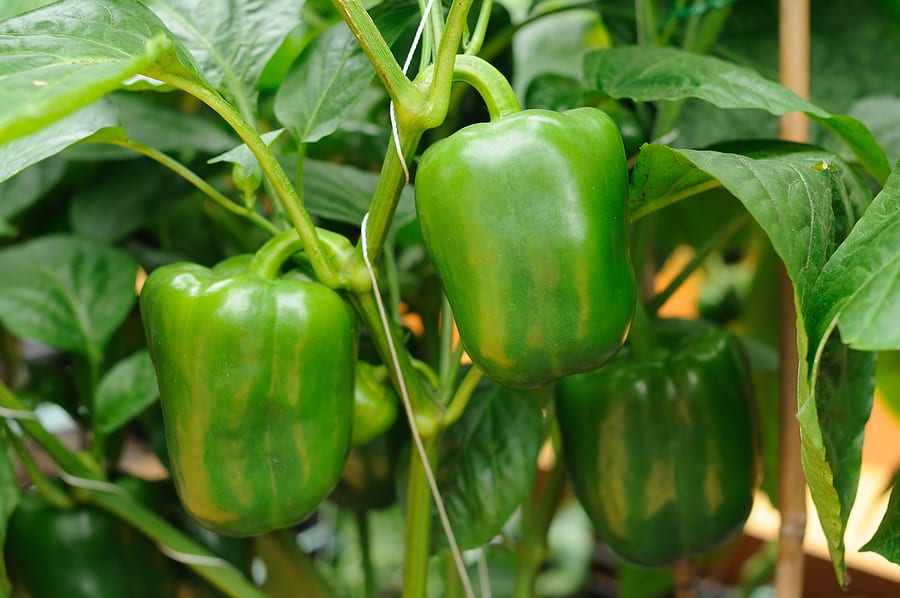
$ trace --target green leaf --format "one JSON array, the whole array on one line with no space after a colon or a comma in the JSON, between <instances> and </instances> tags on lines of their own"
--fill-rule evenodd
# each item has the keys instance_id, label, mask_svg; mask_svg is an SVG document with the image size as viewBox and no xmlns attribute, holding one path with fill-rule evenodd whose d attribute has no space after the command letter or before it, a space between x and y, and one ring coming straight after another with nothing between
<instances>
[{"instance_id":1,"label":"green leaf","mask_svg":"<svg viewBox=\"0 0 900 598\"><path fill-rule=\"evenodd\" d=\"M49 4L57 0L6 0L0 7L0 20L6 19Z\"/></svg>"},{"instance_id":2,"label":"green leaf","mask_svg":"<svg viewBox=\"0 0 900 598\"><path fill-rule=\"evenodd\" d=\"M829 259L817 280L809 301L804 310L808 333L812 342L817 342L827 336L829 330L837 320L844 341L854 348L865 350L900 350L900 239L900 168L892 175L845 240Z\"/></svg>"},{"instance_id":3,"label":"green leaf","mask_svg":"<svg viewBox=\"0 0 900 598\"><path fill-rule=\"evenodd\" d=\"M266 64L290 32L299 24L303 0L276 0L235 2L231 0L146 0L147 5L158 15L174 34L189 50L199 65L199 70L210 85L232 97L247 119L255 112L256 84Z\"/></svg>"},{"instance_id":4,"label":"green leaf","mask_svg":"<svg viewBox=\"0 0 900 598\"><path fill-rule=\"evenodd\" d=\"M740 200L764 231L784 264L794 286L795 300L800 307L798 318L798 347L801 357L798 398L804 468L821 523L827 539L838 579L843 584L845 575L843 532L855 492L859 466L851 446L846 449L841 443L860 437L867 413L863 414L871 398L871 387L866 383L867 357L856 356L832 360L826 372L809 367L807 359L816 353L827 337L827 325L819 333L807 335L806 314L824 311L820 308L810 312L810 306L830 305L832 300L819 297L820 274L866 201L865 192L858 187L847 166L827 153L798 146L775 145L769 148L757 147L757 158L711 151L675 150L658 146L646 146L647 158L659 167L658 175L646 167L641 168L647 180L638 186L637 195L664 206L668 187L676 192L685 188L681 181L695 181L698 169L718 180L729 192ZM851 245L870 228L861 220L840 247ZM871 203L863 218L878 213L884 192ZM850 451L847 460L840 459L826 450L829 445ZM848 405L854 405L851 415L833 416ZM821 375L823 396L817 400L817 379ZM877 240L872 259L882 254ZM862 260L860 270L867 271L867 262Z\"/></svg>"},{"instance_id":5,"label":"green leaf","mask_svg":"<svg viewBox=\"0 0 900 598\"><path fill-rule=\"evenodd\" d=\"M91 185L78 188L74 191L69 208L70 221L74 231L82 236L112 243L124 239L178 199L166 185L172 180L169 171L154 163L136 161L107 166L108 175Z\"/></svg>"},{"instance_id":6,"label":"green leaf","mask_svg":"<svg viewBox=\"0 0 900 598\"><path fill-rule=\"evenodd\" d=\"M123 81L140 73L152 74L154 63L162 59L174 62L176 58L185 66L192 64L189 57L170 40L162 23L141 2L119 2L112 0L64 0L0 23L0 105L5 106L0 116L0 143L28 135L66 116L123 86Z\"/></svg>"},{"instance_id":7,"label":"green leaf","mask_svg":"<svg viewBox=\"0 0 900 598\"><path fill-rule=\"evenodd\" d=\"M454 533L461 549L475 548L485 543L497 534L525 497L532 483L536 468L536 460L543 441L543 425L540 410L533 396L492 383L487 389L477 390L460 419L446 430L440 441L440 463L436 476ZM437 518L433 537L440 546L447 546Z\"/></svg>"},{"instance_id":8,"label":"green leaf","mask_svg":"<svg viewBox=\"0 0 900 598\"><path fill-rule=\"evenodd\" d=\"M241 166L244 173L249 174L254 172L258 168L259 163L256 157L245 143L231 149L208 160L208 164L227 162ZM284 132L283 128L262 134L261 138L268 147Z\"/></svg>"},{"instance_id":9,"label":"green leaf","mask_svg":"<svg viewBox=\"0 0 900 598\"><path fill-rule=\"evenodd\" d=\"M125 92L111 94L107 99L116 112L119 126L127 132L128 138L160 151L182 153L193 151L214 154L224 151L235 146L238 142L237 138L209 120L177 110L152 100L160 96ZM138 157L135 152L129 150L129 157Z\"/></svg>"},{"instance_id":10,"label":"green leaf","mask_svg":"<svg viewBox=\"0 0 900 598\"><path fill-rule=\"evenodd\" d=\"M30 135L0 145L0 183L23 171L33 165L60 152L102 129L116 125L116 115L110 104L104 99L87 106L68 116Z\"/></svg>"},{"instance_id":11,"label":"green leaf","mask_svg":"<svg viewBox=\"0 0 900 598\"><path fill-rule=\"evenodd\" d=\"M875 534L859 551L866 551L877 552L893 563L900 565L900 473L898 473L894 480L893 488L886 513Z\"/></svg>"},{"instance_id":12,"label":"green leaf","mask_svg":"<svg viewBox=\"0 0 900 598\"><path fill-rule=\"evenodd\" d=\"M159 393L155 371L147 350L141 350L117 363L100 381L93 406L92 420L95 431L104 434L110 434L116 431L145 410L158 399Z\"/></svg>"},{"instance_id":13,"label":"green leaf","mask_svg":"<svg viewBox=\"0 0 900 598\"><path fill-rule=\"evenodd\" d=\"M696 167L719 180L726 189L739 199L766 233L785 265L798 296L803 297L824 264L833 248L834 220L830 199L833 192L833 169L823 167L822 152L802 152L756 159L744 156L710 151L680 150L680 154L690 160Z\"/></svg>"},{"instance_id":14,"label":"green leaf","mask_svg":"<svg viewBox=\"0 0 900 598\"><path fill-rule=\"evenodd\" d=\"M0 184L0 237L16 235L16 230L10 220L42 198L47 192L60 181L65 171L66 163L61 160L51 160L31 167L11 179Z\"/></svg>"},{"instance_id":15,"label":"green leaf","mask_svg":"<svg viewBox=\"0 0 900 598\"><path fill-rule=\"evenodd\" d=\"M351 113L354 106L373 79L375 72L369 60L345 23L341 22L324 31L306 47L292 66L275 98L275 114L298 142L311 143L334 132ZM413 14L412 4L395 2L382 5L373 10L372 16L388 44L393 43L407 27Z\"/></svg>"},{"instance_id":16,"label":"green leaf","mask_svg":"<svg viewBox=\"0 0 900 598\"><path fill-rule=\"evenodd\" d=\"M137 264L127 252L73 236L60 235L43 237L0 251L0 321L12 333L19 337L33 339L56 348L91 355L99 355L105 343L122 322L135 302L135 281Z\"/></svg>"},{"instance_id":17,"label":"green leaf","mask_svg":"<svg viewBox=\"0 0 900 598\"><path fill-rule=\"evenodd\" d=\"M752 108L768 111L775 116L801 110L834 132L848 145L869 173L881 182L885 181L890 171L890 163L864 124L847 116L835 116L806 100L779 84L764 78L751 69L708 56L702 56L674 48L652 47L619 47L590 53L584 60L585 78L615 99L628 98L638 102L661 101L677 101L689 98L698 98L724 109Z\"/></svg>"},{"instance_id":18,"label":"green leaf","mask_svg":"<svg viewBox=\"0 0 900 598\"><path fill-rule=\"evenodd\" d=\"M820 373L815 382L815 399L818 424L821 430L825 456L833 476L832 484L837 492L840 506L838 544L843 553L843 537L851 509L855 501L859 480L865 427L872 409L875 381L876 354L854 351L842 343L839 335L835 334L825 344L819 368Z\"/></svg>"},{"instance_id":19,"label":"green leaf","mask_svg":"<svg viewBox=\"0 0 900 598\"><path fill-rule=\"evenodd\" d=\"M6 571L2 547L4 547L8 520L15 509L19 498L19 489L15 475L12 461L9 450L9 445L6 441L5 435L7 432L5 426L0 425L0 595L7 596L11 593L11 588Z\"/></svg>"},{"instance_id":20,"label":"green leaf","mask_svg":"<svg viewBox=\"0 0 900 598\"><path fill-rule=\"evenodd\" d=\"M379 177L377 173L362 170L355 167L316 160L305 160L303 170L303 184L305 207L313 215L330 220L359 226L368 209ZM413 188L407 185L402 192L390 230L395 232L416 219Z\"/></svg>"}]
</instances>

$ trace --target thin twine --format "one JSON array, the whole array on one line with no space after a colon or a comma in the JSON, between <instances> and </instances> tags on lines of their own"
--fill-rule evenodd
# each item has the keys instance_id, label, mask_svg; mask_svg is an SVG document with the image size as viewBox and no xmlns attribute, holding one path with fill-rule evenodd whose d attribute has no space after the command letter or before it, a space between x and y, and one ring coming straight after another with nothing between
<instances>
[{"instance_id":1,"label":"thin twine","mask_svg":"<svg viewBox=\"0 0 900 598\"><path fill-rule=\"evenodd\" d=\"M157 542L158 549L172 559L187 565L197 565L215 567L229 567L230 563L218 557L186 553L176 550L161 542ZM110 482L79 477L60 470L58 474L61 479L72 486L114 494L130 498L130 494L125 489Z\"/></svg>"},{"instance_id":2,"label":"thin twine","mask_svg":"<svg viewBox=\"0 0 900 598\"><path fill-rule=\"evenodd\" d=\"M396 121L394 102L392 99L389 105L389 113L393 140L404 174L405 184L408 184L410 180L410 173L404 156L399 137L399 130ZM422 36L425 24L434 4L434 0L429 0L426 6L416 32L410 49L403 66L402 72L405 75L410 67L413 56Z\"/></svg>"},{"instance_id":3,"label":"thin twine","mask_svg":"<svg viewBox=\"0 0 900 598\"><path fill-rule=\"evenodd\" d=\"M379 315L388 344L393 368L399 384L401 397L417 452L423 465L428 483L446 536L451 549L455 564L467 597L474 598L475 594L465 569L465 565L454 534L439 490L423 444L415 423L415 419L405 379L401 370L397 353L391 333L385 308L381 296L373 268L369 259L366 237L366 232L368 213L365 214L361 226L362 254L373 289L373 293L377 304Z\"/></svg>"}]
</instances>

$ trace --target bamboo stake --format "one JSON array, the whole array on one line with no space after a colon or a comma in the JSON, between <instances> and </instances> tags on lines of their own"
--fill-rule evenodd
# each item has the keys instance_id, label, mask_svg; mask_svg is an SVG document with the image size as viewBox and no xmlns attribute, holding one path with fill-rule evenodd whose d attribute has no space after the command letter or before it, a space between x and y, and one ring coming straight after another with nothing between
<instances>
[{"instance_id":1,"label":"bamboo stake","mask_svg":"<svg viewBox=\"0 0 900 598\"><path fill-rule=\"evenodd\" d=\"M781 516L779 535L779 551L775 575L775 593L778 598L799 598L803 592L804 559L803 542L806 525L806 485L801 459L801 447L799 426L796 418L798 361L796 333L796 318L793 289L783 267L780 271L779 290L779 315L780 319L779 342L781 360L780 375L780 452L779 505ZM781 0L779 20L780 71L781 83L806 99L809 95L809 0ZM780 129L781 139L807 143L809 136L808 120L803 113L795 112L781 117Z\"/></svg>"}]
</instances>

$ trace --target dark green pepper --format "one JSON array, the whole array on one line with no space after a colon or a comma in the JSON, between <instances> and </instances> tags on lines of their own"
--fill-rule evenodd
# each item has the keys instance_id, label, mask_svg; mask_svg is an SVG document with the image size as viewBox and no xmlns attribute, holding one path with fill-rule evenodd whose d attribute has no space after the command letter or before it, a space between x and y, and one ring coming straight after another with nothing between
<instances>
[{"instance_id":1,"label":"dark green pepper","mask_svg":"<svg viewBox=\"0 0 900 598\"><path fill-rule=\"evenodd\" d=\"M156 369L172 472L179 497L190 514L209 529L232 535L253 535L298 523L312 512L338 482L350 445L355 354L355 323L339 294L318 283L276 278L282 262L297 248L286 241L291 235L269 241L241 274L234 271L235 261L229 261L226 273L183 262L159 268L148 277L141 294L141 310L151 356Z\"/></svg>"},{"instance_id":2,"label":"dark green pepper","mask_svg":"<svg viewBox=\"0 0 900 598\"><path fill-rule=\"evenodd\" d=\"M155 598L175 595L175 575L172 562L157 549L154 543L110 513L92 506L76 505L66 510L50 504L34 491L23 495L9 522L5 551L15 591L24 589L31 598Z\"/></svg>"},{"instance_id":3,"label":"dark green pepper","mask_svg":"<svg viewBox=\"0 0 900 598\"><path fill-rule=\"evenodd\" d=\"M416 175L416 204L424 242L454 313L464 347L475 364L490 377L508 386L535 388L563 375L595 369L610 359L625 339L634 309L635 285L629 257L626 209L627 171L621 135L613 122L602 110L581 108L562 114L544 110L528 110L466 127L426 149Z\"/></svg>"},{"instance_id":4,"label":"dark green pepper","mask_svg":"<svg viewBox=\"0 0 900 598\"><path fill-rule=\"evenodd\" d=\"M391 386L386 366L382 365L378 366L359 360L356 365L354 395L352 441L354 446L368 443L391 427L396 418L399 399Z\"/></svg>"},{"instance_id":5,"label":"dark green pepper","mask_svg":"<svg viewBox=\"0 0 900 598\"><path fill-rule=\"evenodd\" d=\"M594 372L563 378L557 385L557 409L566 462L577 495L602 540L625 561L646 566L664 566L689 555L705 553L717 547L740 530L751 509L758 468L753 395L746 359L736 339L727 331L699 321L662 321L654 328L659 345L647 355L636 356L628 347L608 365Z\"/></svg>"}]
</instances>

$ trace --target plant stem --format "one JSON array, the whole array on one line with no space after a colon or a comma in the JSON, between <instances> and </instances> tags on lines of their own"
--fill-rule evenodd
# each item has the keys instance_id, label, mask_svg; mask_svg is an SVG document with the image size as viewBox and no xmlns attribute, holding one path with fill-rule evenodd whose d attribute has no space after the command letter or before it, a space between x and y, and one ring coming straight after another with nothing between
<instances>
[{"instance_id":1,"label":"plant stem","mask_svg":"<svg viewBox=\"0 0 900 598\"><path fill-rule=\"evenodd\" d=\"M404 539L403 598L420 598L426 595L426 588L428 565L431 548L432 504L433 500L423 464L417 451L411 451L410 470L406 499L406 514ZM422 438L429 462L434 463L436 455L436 436Z\"/></svg>"},{"instance_id":2,"label":"plant stem","mask_svg":"<svg viewBox=\"0 0 900 598\"><path fill-rule=\"evenodd\" d=\"M333 4L350 29L373 66L388 94L396 104L404 109L422 105L425 100L424 95L409 81L365 7L361 0L333 0Z\"/></svg>"},{"instance_id":3,"label":"plant stem","mask_svg":"<svg viewBox=\"0 0 900 598\"><path fill-rule=\"evenodd\" d=\"M364 596L367 598L375 598L377 591L377 581L372 560L371 548L370 524L368 511L364 509L360 509L355 512L358 538L361 554L362 565L364 580Z\"/></svg>"},{"instance_id":4,"label":"plant stem","mask_svg":"<svg viewBox=\"0 0 900 598\"><path fill-rule=\"evenodd\" d=\"M31 453L27 448L21 438L11 430L4 422L0 427L0 441L5 437L12 445L29 479L46 501L58 508L70 508L74 503L67 493L49 480L40 469Z\"/></svg>"},{"instance_id":5,"label":"plant stem","mask_svg":"<svg viewBox=\"0 0 900 598\"><path fill-rule=\"evenodd\" d=\"M421 115L424 119L426 128L433 128L440 125L446 116L449 105L455 60L466 23L468 12L474 0L453 0L445 25L444 34L441 40L435 59L433 77L428 93L428 108L426 113Z\"/></svg>"},{"instance_id":6,"label":"plant stem","mask_svg":"<svg viewBox=\"0 0 900 598\"><path fill-rule=\"evenodd\" d=\"M105 479L102 469L90 456L84 453L75 453L68 448L54 435L45 429L26 406L14 396L4 384L0 384L0 407L21 413L25 416L16 419L17 424L44 449L47 454L67 472L75 476L88 479L101 481Z\"/></svg>"},{"instance_id":7,"label":"plant stem","mask_svg":"<svg viewBox=\"0 0 900 598\"><path fill-rule=\"evenodd\" d=\"M750 222L750 215L746 213L725 226L717 230L715 234L706 240L702 247L698 248L692 258L664 290L655 296L647 305L648 311L655 314L686 280L705 260L712 252L717 250L745 225Z\"/></svg>"},{"instance_id":8,"label":"plant stem","mask_svg":"<svg viewBox=\"0 0 900 598\"><path fill-rule=\"evenodd\" d=\"M303 240L305 250L320 282L332 288L345 288L348 283L345 276L336 270L321 245L309 215L304 208L301 196L291 183L283 168L254 128L249 124L233 106L218 94L201 83L180 75L162 72L152 74L157 78L178 88L192 95L207 105L220 115L235 131L245 143L257 159L262 170L283 202L289 218Z\"/></svg>"},{"instance_id":9,"label":"plant stem","mask_svg":"<svg viewBox=\"0 0 900 598\"><path fill-rule=\"evenodd\" d=\"M114 141L98 140L99 142L128 148L141 154L172 170L203 193L216 204L226 210L239 216L245 217L259 227L273 235L279 232L276 226L255 211L244 206L239 205L229 199L183 164L163 153L133 140L132 139Z\"/></svg>"},{"instance_id":10,"label":"plant stem","mask_svg":"<svg viewBox=\"0 0 900 598\"><path fill-rule=\"evenodd\" d=\"M213 555L129 495L109 492L77 488L73 491L78 499L100 507L114 514L154 541L160 544L164 553L183 555L187 557L199 557L210 560L204 563L185 558L184 563L226 594L235 598L266 598L264 594L239 571L229 563Z\"/></svg>"},{"instance_id":11,"label":"plant stem","mask_svg":"<svg viewBox=\"0 0 900 598\"><path fill-rule=\"evenodd\" d=\"M558 435L558 425L552 410L547 418L552 418L549 427L556 454L554 465L541 484L541 479L536 475L534 484L528 498L521 505L521 537L518 547L514 598L531 598L534 594L534 585L547 551L547 534L565 485L566 478L565 463L559 450Z\"/></svg>"}]
</instances>

